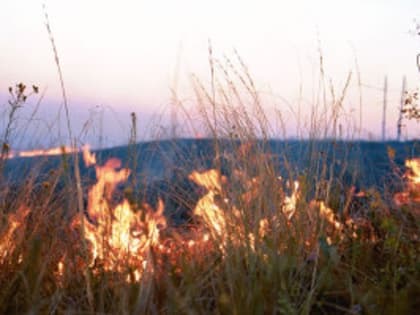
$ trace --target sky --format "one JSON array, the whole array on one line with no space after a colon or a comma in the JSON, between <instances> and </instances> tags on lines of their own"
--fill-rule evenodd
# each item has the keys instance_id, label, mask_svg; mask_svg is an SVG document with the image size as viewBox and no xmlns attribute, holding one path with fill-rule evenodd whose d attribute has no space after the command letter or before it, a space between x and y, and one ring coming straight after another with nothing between
<instances>
[{"instance_id":1,"label":"sky","mask_svg":"<svg viewBox=\"0 0 420 315\"><path fill-rule=\"evenodd\" d=\"M71 123L75 136L94 145L109 146L126 143L130 133L130 113L135 112L138 118L139 140L150 138L153 132L167 133L173 91L189 106L194 106L194 91L191 81L192 72L205 83L210 80L208 47L210 39L214 57L223 59L223 55L235 59L235 49L244 61L255 82L258 91L271 97L264 106L269 114L278 109L284 111L287 123L287 136L296 137L296 105L301 103L302 121L308 120L319 87L316 82L319 74L319 51L322 50L327 84L333 84L338 95L345 83L348 73L352 72L351 84L344 104L346 113L353 116L354 123L358 124L361 92L363 101L361 138L380 139L384 77L388 77L387 138L395 137L396 123L401 93L402 77L407 76L407 89L415 89L420 82L416 64L416 54L420 52L420 37L409 34L414 27L414 19L420 19L420 0L303 0L299 1L265 0L152 0L122 1L76 0L70 1L0 0L0 105L7 111L8 87L19 82L39 86L43 96L37 113L40 117L34 124L29 142L27 133L16 146L45 145L46 136L52 141L63 141L65 133L60 84L49 37L45 26L44 3L58 53L69 103ZM40 96L33 96L22 111L23 118L19 123L26 124L36 106ZM404 133L408 138L420 135L420 125L407 123ZM361 78L362 90L357 83L357 73ZM180 115L178 119L179 124L184 124Z\"/></svg>"}]
</instances>

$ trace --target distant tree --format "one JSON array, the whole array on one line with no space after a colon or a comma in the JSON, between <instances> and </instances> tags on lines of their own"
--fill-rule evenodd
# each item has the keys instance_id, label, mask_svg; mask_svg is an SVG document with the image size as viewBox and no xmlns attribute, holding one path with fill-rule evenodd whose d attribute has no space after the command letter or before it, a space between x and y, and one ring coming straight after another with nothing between
<instances>
[{"instance_id":1,"label":"distant tree","mask_svg":"<svg viewBox=\"0 0 420 315\"><path fill-rule=\"evenodd\" d=\"M420 108L418 104L419 96L418 91L414 91L416 92L407 93L404 105L401 111L405 118L409 119L410 120L414 119L418 121L420 120Z\"/></svg>"},{"instance_id":2,"label":"distant tree","mask_svg":"<svg viewBox=\"0 0 420 315\"><path fill-rule=\"evenodd\" d=\"M401 111L404 117L410 120L415 119L416 121L420 121L420 114L419 97L419 93L418 88L416 91L410 92L406 92L406 96L403 108L402 107ZM420 36L420 22L414 19L414 24L415 24L413 29L410 33L415 36ZM420 72L420 52L416 56L416 65L419 72Z\"/></svg>"}]
</instances>

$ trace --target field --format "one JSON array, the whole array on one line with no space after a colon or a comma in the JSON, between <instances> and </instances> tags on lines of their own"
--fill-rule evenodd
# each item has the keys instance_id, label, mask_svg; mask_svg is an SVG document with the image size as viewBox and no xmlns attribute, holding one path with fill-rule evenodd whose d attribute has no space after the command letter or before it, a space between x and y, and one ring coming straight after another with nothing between
<instances>
[{"instance_id":1,"label":"field","mask_svg":"<svg viewBox=\"0 0 420 315\"><path fill-rule=\"evenodd\" d=\"M126 146L92 152L72 131L64 83L53 39L52 41L61 83L70 145L42 151L22 152L13 150L13 142L19 128L16 118L30 95L39 93L35 85L30 93L23 83L9 89L11 99L6 107L0 162L0 314L389 314L414 314L420 306L420 151L418 141L396 142L355 141L362 127L349 121L343 105L351 74L339 94L321 75L320 93L323 97L312 105L310 120L305 128L306 137L290 141L282 132L284 121L279 111L277 129L265 113L263 102L244 62L238 55L235 67L228 57L224 63L214 59L209 47L211 75L210 83L192 77L199 123L175 96L174 101L185 117L177 117L194 134L203 130L205 139L162 139L141 143L137 141L136 115L132 114L131 138Z\"/></svg>"},{"instance_id":2,"label":"field","mask_svg":"<svg viewBox=\"0 0 420 315\"><path fill-rule=\"evenodd\" d=\"M86 147L81 153L6 159L3 166L2 208L0 294L0 313L105 314L184 313L257 314L413 314L419 306L419 175L419 162L412 157L419 153L417 142L391 143L316 141L245 141L224 139L186 140L152 142L90 153ZM130 165L134 170L130 176Z\"/></svg>"}]
</instances>

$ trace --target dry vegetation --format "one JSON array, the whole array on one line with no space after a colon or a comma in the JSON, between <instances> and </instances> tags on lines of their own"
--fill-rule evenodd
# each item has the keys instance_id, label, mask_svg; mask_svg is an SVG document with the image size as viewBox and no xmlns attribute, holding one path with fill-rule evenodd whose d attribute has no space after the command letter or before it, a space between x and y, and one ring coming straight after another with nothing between
<instances>
[{"instance_id":1,"label":"dry vegetation","mask_svg":"<svg viewBox=\"0 0 420 315\"><path fill-rule=\"evenodd\" d=\"M130 177L130 170L122 167L121 161L114 159L100 162L87 148L82 149L85 162L97 179L93 184L79 172L80 153L63 149L61 163L40 181L35 171L18 185L11 186L5 177L0 177L0 314L204 314L413 314L420 306L419 226L420 222L420 160L408 160L402 190L391 195L376 187L358 192L351 183L343 184L341 174L332 166L337 164L319 154L315 139L306 172L297 174L292 162L283 157L282 164L286 166L288 178L279 178L277 161L272 156L266 143L274 132L265 114L261 99L244 63L238 58L239 67L227 58L223 63L214 59L210 50L211 81L208 89L198 78L193 79L202 125L212 137L216 154L212 169L193 171L188 178L202 188L198 204L191 204L190 219L176 224L163 214L171 212L161 200L154 207L138 199L138 186ZM315 104L310 129L313 138L329 138L332 149L339 134L340 109L346 93L347 83L338 97L332 97L331 103ZM0 171L10 160L11 135L6 125L0 163ZM26 99L24 85L17 85L17 99L10 103L10 120ZM233 149L227 157L222 141L230 143ZM341 162L342 167L357 170L357 166Z\"/></svg>"}]
</instances>

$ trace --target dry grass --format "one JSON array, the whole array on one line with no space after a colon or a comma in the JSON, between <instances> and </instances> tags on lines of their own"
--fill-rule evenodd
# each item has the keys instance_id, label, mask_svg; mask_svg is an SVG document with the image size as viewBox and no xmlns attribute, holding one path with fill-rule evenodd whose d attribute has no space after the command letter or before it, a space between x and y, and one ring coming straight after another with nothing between
<instances>
[{"instance_id":1,"label":"dry grass","mask_svg":"<svg viewBox=\"0 0 420 315\"><path fill-rule=\"evenodd\" d=\"M213 140L213 181L204 183L195 179L215 209L208 213L202 209L189 213L192 219L181 225L170 224L160 234L159 244L150 244L141 252L145 262L140 280L135 281L135 271L126 256L127 264L117 270L105 268L107 257L111 260L112 250L92 264L92 246L86 237L86 225L94 225L87 216L83 197L91 186L89 179L81 177L77 155L62 155L61 162L40 182L41 173L35 171L14 188L1 176L0 269L0 314L206 314L413 314L419 306L420 284L418 202L413 194L409 203L397 204L375 186L358 198L351 184L345 185L343 178L345 171L352 170L353 179L360 175L355 161L340 161L341 167L337 173L335 147L340 137L338 127L341 107L351 75L338 97L331 87L332 103L323 98L323 111L314 108L309 135L313 136L306 168L297 172L285 149L280 160L288 175L285 179L279 179L278 159L274 159L267 142L276 132L267 118L261 98L245 64L237 54L236 61L226 58L223 62L214 58L211 46L209 50L211 72L210 89L195 76L192 80L202 124L193 128L207 129ZM124 190L137 214L147 213L151 208L139 201L136 181L134 177ZM132 127L127 164L136 166L138 153L134 144L137 138L136 117L132 115ZM315 138L332 139L323 150L332 151L332 160L320 153L319 143ZM103 195L100 199L112 205L117 203L114 195ZM300 188L296 191L295 200L288 198L294 193L294 179L299 179ZM6 155L2 153L1 166L8 163ZM322 82L321 95L329 90ZM215 226L210 215L216 216ZM196 173L195 178L207 175ZM207 234L208 241L200 241ZM65 269L60 270L60 261Z\"/></svg>"}]
</instances>

